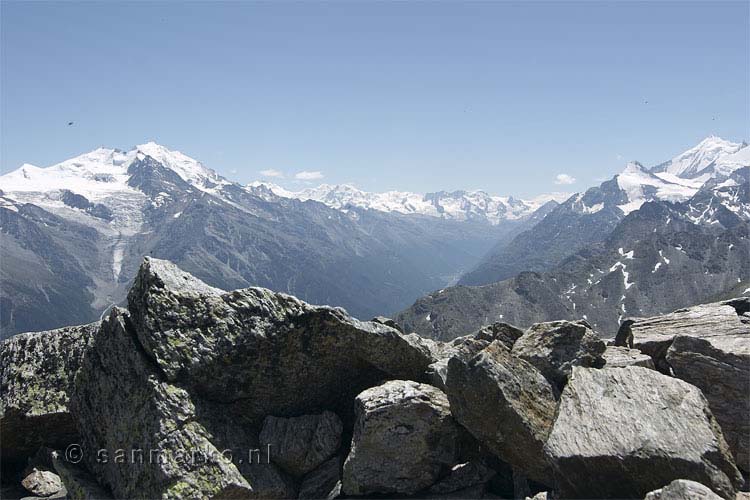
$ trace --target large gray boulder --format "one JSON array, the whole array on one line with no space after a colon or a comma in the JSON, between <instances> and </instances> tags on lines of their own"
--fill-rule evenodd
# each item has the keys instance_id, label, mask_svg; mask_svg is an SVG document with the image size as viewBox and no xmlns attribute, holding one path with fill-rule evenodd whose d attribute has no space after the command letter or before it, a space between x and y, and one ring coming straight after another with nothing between
<instances>
[{"instance_id":1,"label":"large gray boulder","mask_svg":"<svg viewBox=\"0 0 750 500\"><path fill-rule=\"evenodd\" d=\"M673 481L664 487L650 492L645 496L644 500L721 500L721 497L715 494L711 489L700 483L688 480L678 479Z\"/></svg>"},{"instance_id":2,"label":"large gray boulder","mask_svg":"<svg viewBox=\"0 0 750 500\"><path fill-rule=\"evenodd\" d=\"M563 388L574 366L601 368L605 362L603 356L606 349L606 345L585 321L555 321L534 324L513 345L512 354L527 361L538 369L547 379L552 384L559 389Z\"/></svg>"},{"instance_id":3,"label":"large gray boulder","mask_svg":"<svg viewBox=\"0 0 750 500\"><path fill-rule=\"evenodd\" d=\"M0 342L0 435L3 468L11 464L25 465L26 459L32 455L42 446L64 448L70 444L78 442L78 434L68 406L74 376L80 365L82 357L99 328L99 322L87 325L68 327L50 331L20 334Z\"/></svg>"},{"instance_id":4,"label":"large gray boulder","mask_svg":"<svg viewBox=\"0 0 750 500\"><path fill-rule=\"evenodd\" d=\"M610 369L589 369L576 367L562 394L557 418L548 439L545 450L555 471L556 486L562 497L589 498L641 498L649 492L675 479L691 479L707 485L724 498L733 498L741 479L720 429L699 389L685 382L642 367L629 367Z\"/></svg>"},{"instance_id":5,"label":"large gray boulder","mask_svg":"<svg viewBox=\"0 0 750 500\"><path fill-rule=\"evenodd\" d=\"M268 449L272 461L287 472L295 476L301 476L310 472L332 457L341 446L342 423L338 416L332 412L326 411L321 414L287 418L282 418L271 416L265 418L259 438L262 449Z\"/></svg>"},{"instance_id":6,"label":"large gray boulder","mask_svg":"<svg viewBox=\"0 0 750 500\"><path fill-rule=\"evenodd\" d=\"M555 418L556 403L553 388L540 372L526 361L512 356L506 346L500 342L494 342L471 358L454 357L448 362L447 393L451 410L457 421L499 458L525 473L534 480L547 484L551 484L551 473L544 457L543 448Z\"/></svg>"},{"instance_id":7,"label":"large gray boulder","mask_svg":"<svg viewBox=\"0 0 750 500\"><path fill-rule=\"evenodd\" d=\"M430 486L458 460L460 429L451 416L448 400L443 392L432 386L411 381L394 380L366 390L356 397L356 419L350 452L344 464L343 473L343 491L349 495L361 495L377 493L413 494Z\"/></svg>"},{"instance_id":8,"label":"large gray boulder","mask_svg":"<svg viewBox=\"0 0 750 500\"><path fill-rule=\"evenodd\" d=\"M677 336L667 351L666 360L672 368L675 376L692 384L700 389L708 401L712 412L721 426L725 438L734 455L738 467L746 472L750 472L750 325L747 333L700 338L687 336Z\"/></svg>"},{"instance_id":9,"label":"large gray boulder","mask_svg":"<svg viewBox=\"0 0 750 500\"><path fill-rule=\"evenodd\" d=\"M619 346L607 346L603 356L605 363L605 367L610 368L615 368L629 366L641 366L646 368L655 369L654 361L649 355L645 354L638 350Z\"/></svg>"}]
</instances>

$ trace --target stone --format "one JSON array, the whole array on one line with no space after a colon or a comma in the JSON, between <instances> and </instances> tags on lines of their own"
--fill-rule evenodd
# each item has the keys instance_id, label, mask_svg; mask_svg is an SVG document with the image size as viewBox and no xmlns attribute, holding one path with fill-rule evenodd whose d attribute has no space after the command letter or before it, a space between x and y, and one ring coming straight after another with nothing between
<instances>
[{"instance_id":1,"label":"stone","mask_svg":"<svg viewBox=\"0 0 750 500\"><path fill-rule=\"evenodd\" d=\"M498 341L505 345L509 350L512 349L516 341L525 333L520 329L512 325L502 322L496 322L481 328L472 336L476 340L485 341L489 343L494 341Z\"/></svg>"},{"instance_id":2,"label":"stone","mask_svg":"<svg viewBox=\"0 0 750 500\"><path fill-rule=\"evenodd\" d=\"M699 389L681 380L669 377L647 368L630 366L622 368L589 369L575 366L571 377L561 396L558 415L544 449L555 472L556 487L561 497L590 498L641 498L651 491L675 479L690 479L708 485L725 499L733 498L741 479L720 429Z\"/></svg>"},{"instance_id":3,"label":"stone","mask_svg":"<svg viewBox=\"0 0 750 500\"><path fill-rule=\"evenodd\" d=\"M717 421L740 469L750 473L750 326L747 333L732 334L702 338L687 336L676 336L668 349L665 359L672 369L675 376L701 389Z\"/></svg>"},{"instance_id":4,"label":"stone","mask_svg":"<svg viewBox=\"0 0 750 500\"><path fill-rule=\"evenodd\" d=\"M604 343L585 321L556 321L533 324L515 343L512 350L512 354L528 362L538 369L547 379L554 386L561 390L564 386L574 366L601 368L605 362L603 357L606 347Z\"/></svg>"},{"instance_id":5,"label":"stone","mask_svg":"<svg viewBox=\"0 0 750 500\"><path fill-rule=\"evenodd\" d=\"M606 368L615 368L629 366L641 366L647 368L656 369L652 358L638 350L619 346L607 346L603 356Z\"/></svg>"},{"instance_id":6,"label":"stone","mask_svg":"<svg viewBox=\"0 0 750 500\"><path fill-rule=\"evenodd\" d=\"M79 465L68 461L56 452L53 456L53 466L67 492L67 498L74 500L109 500L113 498L111 494L107 489L102 487L88 471Z\"/></svg>"},{"instance_id":7,"label":"stone","mask_svg":"<svg viewBox=\"0 0 750 500\"><path fill-rule=\"evenodd\" d=\"M452 357L448 363L447 392L451 411L458 422L500 459L523 471L535 480L548 485L551 481L551 472L544 458L543 447L555 419L556 403L553 388L540 372L529 363L510 354L506 346L496 341L471 358Z\"/></svg>"},{"instance_id":8,"label":"stone","mask_svg":"<svg viewBox=\"0 0 750 500\"><path fill-rule=\"evenodd\" d=\"M443 392L432 386L405 380L392 380L379 386L368 389L359 394L356 399L356 420L353 433L351 449L343 467L343 492L349 495L363 495L377 493L413 494L430 486L457 461L460 429L451 416L448 400Z\"/></svg>"},{"instance_id":9,"label":"stone","mask_svg":"<svg viewBox=\"0 0 750 500\"><path fill-rule=\"evenodd\" d=\"M262 448L270 447L271 460L283 469L294 476L301 476L311 471L333 456L341 445L342 422L336 414L328 411L318 415L306 415L298 417L284 418L269 416L264 421L259 440Z\"/></svg>"},{"instance_id":10,"label":"stone","mask_svg":"<svg viewBox=\"0 0 750 500\"><path fill-rule=\"evenodd\" d=\"M339 496L341 489L341 474L342 460L340 456L335 456L324 463L303 478L300 485L298 499L322 499L331 500Z\"/></svg>"},{"instance_id":11,"label":"stone","mask_svg":"<svg viewBox=\"0 0 750 500\"><path fill-rule=\"evenodd\" d=\"M633 347L652 357L657 369L666 374L671 374L671 368L666 361L666 354L674 338L680 335L687 335L701 338L718 337L728 335L748 335L748 319L742 315L750 308L750 298L740 298L727 301L699 305L692 307L677 310L669 314L646 318L633 318L630 327L633 338Z\"/></svg>"},{"instance_id":12,"label":"stone","mask_svg":"<svg viewBox=\"0 0 750 500\"><path fill-rule=\"evenodd\" d=\"M464 490L471 487L484 484L490 481L497 473L479 460L474 461L454 465L447 476L446 476L429 488L428 493L433 494L444 494Z\"/></svg>"},{"instance_id":13,"label":"stone","mask_svg":"<svg viewBox=\"0 0 750 500\"><path fill-rule=\"evenodd\" d=\"M649 492L644 498L644 500L721 500L721 497L715 494L711 489L700 483L690 480L678 479L673 481L665 487Z\"/></svg>"},{"instance_id":14,"label":"stone","mask_svg":"<svg viewBox=\"0 0 750 500\"><path fill-rule=\"evenodd\" d=\"M41 497L49 497L59 492L64 487L58 475L50 471L35 469L23 478L21 484L26 490L34 495Z\"/></svg>"},{"instance_id":15,"label":"stone","mask_svg":"<svg viewBox=\"0 0 750 500\"><path fill-rule=\"evenodd\" d=\"M78 435L75 424L68 407L69 397L73 384L74 376L80 365L83 355L99 328L99 323L70 327L49 331L20 334L0 342L0 437L2 444L0 451L4 471L9 466L24 468L26 460L43 445L63 449L70 444L78 442Z\"/></svg>"},{"instance_id":16,"label":"stone","mask_svg":"<svg viewBox=\"0 0 750 500\"><path fill-rule=\"evenodd\" d=\"M371 321L393 328L397 330L401 333L404 333L402 327L392 319L382 316L377 316L373 318L372 317Z\"/></svg>"}]
</instances>

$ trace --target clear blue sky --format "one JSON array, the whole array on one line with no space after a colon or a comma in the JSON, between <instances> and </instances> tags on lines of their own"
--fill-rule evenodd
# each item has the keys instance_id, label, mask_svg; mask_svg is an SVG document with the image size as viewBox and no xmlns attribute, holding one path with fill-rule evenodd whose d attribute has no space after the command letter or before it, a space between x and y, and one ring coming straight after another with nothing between
<instances>
[{"instance_id":1,"label":"clear blue sky","mask_svg":"<svg viewBox=\"0 0 750 500\"><path fill-rule=\"evenodd\" d=\"M82 3L2 2L2 158L0 170L7 173L26 161L43 167L102 145L125 149L151 139L195 157L230 178L244 182L259 178L261 170L278 170L290 176L299 171L321 171L324 182L352 182L367 190L404 189L419 191L479 187L494 193L527 196L547 191L581 189L617 172L629 158L653 165L685 149L712 133L737 141L749 138L750 74L749 2L543 3L454 1L436 2L122 3L108 2ZM563 172L579 180L571 186L555 186L555 176Z\"/></svg>"}]
</instances>

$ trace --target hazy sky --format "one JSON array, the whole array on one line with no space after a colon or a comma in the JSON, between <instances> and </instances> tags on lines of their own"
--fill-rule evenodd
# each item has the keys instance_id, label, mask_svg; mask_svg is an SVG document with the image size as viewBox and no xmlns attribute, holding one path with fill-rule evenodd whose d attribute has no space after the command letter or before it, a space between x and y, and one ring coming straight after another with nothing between
<instances>
[{"instance_id":1,"label":"hazy sky","mask_svg":"<svg viewBox=\"0 0 750 500\"><path fill-rule=\"evenodd\" d=\"M349 182L368 190L402 189L422 192L442 189L481 188L494 193L527 196L548 191L581 189L617 172L631 158L648 165L662 162L712 133L737 141L750 137L750 68L749 3L690 2L476 3L459 0L436 2L321 2L147 3L2 2L1 172L5 173L27 162L44 167L102 145L126 149L150 139L187 153L235 181L248 182L265 174L284 173L272 180L293 188L295 173L307 171L307 182Z\"/></svg>"}]
</instances>

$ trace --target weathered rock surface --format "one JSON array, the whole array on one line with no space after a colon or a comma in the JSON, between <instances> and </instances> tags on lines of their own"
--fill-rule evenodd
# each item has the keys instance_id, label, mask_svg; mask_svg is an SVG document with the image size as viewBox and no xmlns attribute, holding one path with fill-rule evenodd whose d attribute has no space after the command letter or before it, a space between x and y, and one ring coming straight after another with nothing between
<instances>
[{"instance_id":1,"label":"weathered rock surface","mask_svg":"<svg viewBox=\"0 0 750 500\"><path fill-rule=\"evenodd\" d=\"M198 396L215 401L232 402L232 408L243 421L259 424L266 415L290 416L342 407L341 411L351 411L350 401L358 393L385 377L419 379L432 361L426 348L411 341L394 329L377 323L357 321L340 309L309 305L293 297L255 287L226 293L212 288L168 262L146 258L130 292L128 301L134 329L141 344L168 381L177 383Z\"/></svg>"},{"instance_id":2,"label":"weathered rock surface","mask_svg":"<svg viewBox=\"0 0 750 500\"><path fill-rule=\"evenodd\" d=\"M691 479L708 485L725 499L733 498L741 479L727 445L702 393L694 386L643 367L629 367L599 370L576 367L562 394L557 418L545 448L555 472L556 485L562 497L590 498L640 498L675 479Z\"/></svg>"},{"instance_id":3,"label":"weathered rock surface","mask_svg":"<svg viewBox=\"0 0 750 500\"><path fill-rule=\"evenodd\" d=\"M382 316L376 316L370 321L377 323L385 325L395 329L404 334L402 327L394 320L390 318Z\"/></svg>"},{"instance_id":4,"label":"weathered rock surface","mask_svg":"<svg viewBox=\"0 0 750 500\"><path fill-rule=\"evenodd\" d=\"M301 476L306 474L322 464L334 455L341 445L342 422L336 414L328 411L318 415L306 415L298 417L284 418L269 416L264 420L259 439L262 449L270 449L271 460L293 476Z\"/></svg>"},{"instance_id":5,"label":"weathered rock surface","mask_svg":"<svg viewBox=\"0 0 750 500\"><path fill-rule=\"evenodd\" d=\"M76 443L78 434L68 408L69 398L73 383L73 377L80 365L84 353L99 327L99 322L87 325L68 327L50 331L20 334L0 342L0 429L3 468L13 463L25 465L26 458L34 454L41 445L63 448L72 443Z\"/></svg>"},{"instance_id":6,"label":"weathered rock surface","mask_svg":"<svg viewBox=\"0 0 750 500\"><path fill-rule=\"evenodd\" d=\"M532 325L515 343L512 350L513 355L525 360L537 368L549 382L559 389L563 388L574 366L601 368L605 362L602 356L606 349L606 345L585 321L554 321L556 322L539 323Z\"/></svg>"},{"instance_id":7,"label":"weathered rock surface","mask_svg":"<svg viewBox=\"0 0 750 500\"><path fill-rule=\"evenodd\" d=\"M719 500L722 498L717 495L709 488L702 484L694 481L679 479L673 481L668 485L662 488L650 492L645 496L644 500Z\"/></svg>"},{"instance_id":8,"label":"weathered rock surface","mask_svg":"<svg viewBox=\"0 0 750 500\"><path fill-rule=\"evenodd\" d=\"M428 493L433 494L443 494L455 492L486 483L497 473L480 461L476 460L475 461L454 465L448 475L429 488Z\"/></svg>"},{"instance_id":9,"label":"weathered rock surface","mask_svg":"<svg viewBox=\"0 0 750 500\"><path fill-rule=\"evenodd\" d=\"M55 453L53 456L53 465L63 484L67 493L67 498L74 500L108 500L113 498L110 492L101 486L89 472L78 465L66 461L64 457Z\"/></svg>"},{"instance_id":10,"label":"weathered rock surface","mask_svg":"<svg viewBox=\"0 0 750 500\"><path fill-rule=\"evenodd\" d=\"M41 497L49 497L59 492L64 487L58 475L48 470L39 470L35 469L22 480L21 484L26 490L34 495Z\"/></svg>"},{"instance_id":11,"label":"weathered rock surface","mask_svg":"<svg viewBox=\"0 0 750 500\"><path fill-rule=\"evenodd\" d=\"M676 336L667 352L666 360L672 368L675 376L696 386L702 391L708 401L712 412L721 426L722 431L740 469L750 473L750 325L747 334L733 334L703 338L687 336Z\"/></svg>"},{"instance_id":12,"label":"weathered rock surface","mask_svg":"<svg viewBox=\"0 0 750 500\"><path fill-rule=\"evenodd\" d=\"M471 359L453 358L448 362L447 394L453 415L477 440L484 444L502 460L522 470L535 480L546 484L550 483L551 473L544 458L543 447L554 421L556 404L552 387L539 371L526 361L512 356L502 342L494 342Z\"/></svg>"},{"instance_id":13,"label":"weathered rock surface","mask_svg":"<svg viewBox=\"0 0 750 500\"><path fill-rule=\"evenodd\" d=\"M305 476L301 482L298 497L300 499L322 499L331 500L339 496L342 487L341 480L341 474L342 460L340 456L335 456L324 463L316 469Z\"/></svg>"},{"instance_id":14,"label":"weathered rock surface","mask_svg":"<svg viewBox=\"0 0 750 500\"><path fill-rule=\"evenodd\" d=\"M632 349L627 347L613 346L607 346L603 356L606 368L613 368L629 366L639 366L652 369L656 369L653 360L649 355L647 355L636 349Z\"/></svg>"},{"instance_id":15,"label":"weathered rock surface","mask_svg":"<svg viewBox=\"0 0 750 500\"><path fill-rule=\"evenodd\" d=\"M432 386L411 381L395 380L366 390L356 397L356 419L351 449L343 468L343 491L349 495L361 495L375 493L413 494L430 486L448 469L454 464L458 457L459 428L451 415L448 400L444 393Z\"/></svg>"},{"instance_id":16,"label":"weathered rock surface","mask_svg":"<svg viewBox=\"0 0 750 500\"><path fill-rule=\"evenodd\" d=\"M646 318L633 318L630 328L633 338L633 347L651 356L659 370L665 373L670 373L670 368L665 358L670 345L675 337L679 335L686 335L702 338L717 337L729 335L747 335L750 319L744 316L750 309L750 298L740 298L727 301L698 305L690 308L680 309L668 314Z\"/></svg>"}]
</instances>

